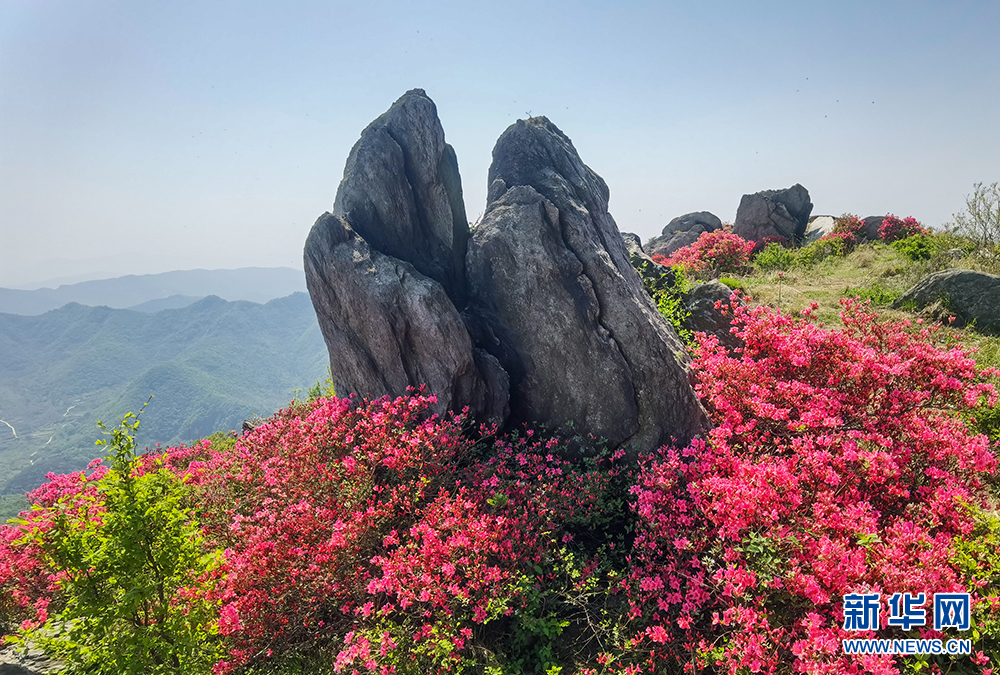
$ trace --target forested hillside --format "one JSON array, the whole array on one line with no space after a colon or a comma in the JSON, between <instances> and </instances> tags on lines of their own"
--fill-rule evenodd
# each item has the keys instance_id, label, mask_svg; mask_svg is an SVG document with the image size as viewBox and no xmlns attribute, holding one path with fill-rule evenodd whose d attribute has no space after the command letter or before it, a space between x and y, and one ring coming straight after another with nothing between
<instances>
[{"instance_id":1,"label":"forested hillside","mask_svg":"<svg viewBox=\"0 0 1000 675\"><path fill-rule=\"evenodd\" d=\"M152 393L155 397L144 414L140 445L174 444L195 439L221 429L238 429L243 419L254 414L268 415L291 400L297 389L304 389L327 375L327 354L308 295L298 293L263 304L224 301L217 297L207 297L185 308L149 313L72 304L39 316L0 315L0 421L0 494L21 493L38 485L49 471L62 472L83 467L89 459L102 453L93 444L99 436L96 420L117 421L125 412L138 409Z\"/></svg>"}]
</instances>

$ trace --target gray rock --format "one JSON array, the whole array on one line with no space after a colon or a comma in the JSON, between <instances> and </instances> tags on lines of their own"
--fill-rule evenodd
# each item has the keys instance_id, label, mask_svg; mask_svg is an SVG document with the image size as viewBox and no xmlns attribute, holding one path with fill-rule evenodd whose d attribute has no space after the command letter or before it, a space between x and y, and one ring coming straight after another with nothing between
<instances>
[{"instance_id":1,"label":"gray rock","mask_svg":"<svg viewBox=\"0 0 1000 675\"><path fill-rule=\"evenodd\" d=\"M0 649L0 675L48 675L63 672L65 668L64 664L47 656L43 651L35 647L26 647L9 645Z\"/></svg>"},{"instance_id":2,"label":"gray rock","mask_svg":"<svg viewBox=\"0 0 1000 675\"><path fill-rule=\"evenodd\" d=\"M639 275L643 286L647 293L654 297L659 290L665 290L674 286L676 282L676 276L670 268L654 261L650 256L645 253L640 243L640 237L632 233L623 233L622 238L629 256L630 263Z\"/></svg>"},{"instance_id":3,"label":"gray rock","mask_svg":"<svg viewBox=\"0 0 1000 675\"><path fill-rule=\"evenodd\" d=\"M863 219L862 218L863 226L860 231L861 238L868 241L876 241L880 240L880 236L879 232L884 220L885 216L869 216Z\"/></svg>"},{"instance_id":4,"label":"gray rock","mask_svg":"<svg viewBox=\"0 0 1000 675\"><path fill-rule=\"evenodd\" d=\"M607 208L609 192L603 180L583 163L569 139L545 117L517 121L503 133L495 146L489 176L489 202L482 221L473 234L467 258L470 306L487 335L476 338L510 374L512 422L539 421L555 426L571 421L578 432L608 439L609 443L646 451L674 438L684 442L706 429L707 419L689 384L686 352L681 341L658 313L631 264L626 246Z\"/></svg>"},{"instance_id":5,"label":"gray rock","mask_svg":"<svg viewBox=\"0 0 1000 675\"><path fill-rule=\"evenodd\" d=\"M405 94L364 130L349 156L333 209L334 215L343 216L355 231L376 250L411 264L424 275L438 281L458 304L463 303L464 279L464 260L469 232L456 156L451 146L446 143L435 105L422 89L414 89Z\"/></svg>"},{"instance_id":6,"label":"gray rock","mask_svg":"<svg viewBox=\"0 0 1000 675\"><path fill-rule=\"evenodd\" d=\"M321 216L308 236L304 253L307 284L330 355L337 394L400 395L420 384L439 397L437 411L469 409L478 419L512 425L528 422L557 427L573 422L575 432L604 438L611 443L647 451L675 437L683 442L707 429L707 418L690 384L685 348L657 311L630 263L627 247L607 209L608 190L603 180L583 164L568 138L543 117L516 123L502 135L493 153L487 211L469 240L456 162L444 139L433 104L420 90L414 90L368 127L351 153L332 213Z\"/></svg>"},{"instance_id":7,"label":"gray rock","mask_svg":"<svg viewBox=\"0 0 1000 675\"><path fill-rule=\"evenodd\" d=\"M803 243L807 244L817 240L826 235L832 233L835 226L835 217L827 215L819 215L810 217L803 239Z\"/></svg>"},{"instance_id":8,"label":"gray rock","mask_svg":"<svg viewBox=\"0 0 1000 675\"><path fill-rule=\"evenodd\" d=\"M734 233L750 241L763 242L769 238L778 237L800 243L803 239L813 206L807 190L798 183L789 188L782 190L769 190L743 196L739 205L733 229Z\"/></svg>"},{"instance_id":9,"label":"gray rock","mask_svg":"<svg viewBox=\"0 0 1000 675\"><path fill-rule=\"evenodd\" d=\"M478 368L471 341L461 316L440 283L420 273L413 265L375 250L342 217L324 213L313 227L306 242L304 260L307 285L329 353L335 389L340 395L356 393L369 397L404 394L408 388L426 384L429 392L438 395L438 411L459 410L468 405L475 416L499 422L505 417L501 392L488 392ZM492 373L494 380L502 376Z\"/></svg>"},{"instance_id":10,"label":"gray rock","mask_svg":"<svg viewBox=\"0 0 1000 675\"><path fill-rule=\"evenodd\" d=\"M974 324L977 329L993 333L1000 332L1000 276L969 270L950 269L928 275L896 300L894 307L914 307L931 310L936 319L947 319L948 315L955 316L957 325Z\"/></svg>"},{"instance_id":11,"label":"gray rock","mask_svg":"<svg viewBox=\"0 0 1000 675\"><path fill-rule=\"evenodd\" d=\"M630 256L644 259L648 257L643 248L640 237L636 234L628 232L624 232L621 236L623 241Z\"/></svg>"},{"instance_id":12,"label":"gray rock","mask_svg":"<svg viewBox=\"0 0 1000 675\"><path fill-rule=\"evenodd\" d=\"M668 257L677 250L693 243L705 232L712 232L722 228L722 222L718 217L709 212L694 212L674 218L663 229L661 235L650 240L645 248L650 255L661 255Z\"/></svg>"},{"instance_id":13,"label":"gray rock","mask_svg":"<svg viewBox=\"0 0 1000 675\"><path fill-rule=\"evenodd\" d=\"M715 280L709 282L695 285L683 299L683 306L689 313L684 326L693 332L703 332L716 336L723 345L731 350L743 346L743 341L730 331L732 316L730 301L733 291L723 283ZM716 303L721 303L720 308L716 307Z\"/></svg>"}]
</instances>

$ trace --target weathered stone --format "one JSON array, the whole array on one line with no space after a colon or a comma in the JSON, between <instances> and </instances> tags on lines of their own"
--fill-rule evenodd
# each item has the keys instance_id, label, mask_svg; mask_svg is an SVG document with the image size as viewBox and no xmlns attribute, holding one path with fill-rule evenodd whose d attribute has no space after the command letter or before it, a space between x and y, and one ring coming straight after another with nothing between
<instances>
[{"instance_id":1,"label":"weathered stone","mask_svg":"<svg viewBox=\"0 0 1000 675\"><path fill-rule=\"evenodd\" d=\"M601 178L584 165L569 139L545 117L518 121L503 133L494 148L487 209L470 242L467 267L470 307L490 336L476 341L493 354L511 377L511 421L542 421L554 426L573 421L576 431L605 438L612 444L648 450L675 437L683 442L706 429L706 417L689 384L686 353L680 340L658 313L631 264L623 239L607 209L609 189Z\"/></svg>"},{"instance_id":2,"label":"weathered stone","mask_svg":"<svg viewBox=\"0 0 1000 675\"><path fill-rule=\"evenodd\" d=\"M658 293L674 287L677 282L677 276L672 269L655 261L643 251L638 235L631 233L623 233L622 238L628 252L631 265L639 275L642 284L647 293L655 300Z\"/></svg>"},{"instance_id":3,"label":"weathered stone","mask_svg":"<svg viewBox=\"0 0 1000 675\"><path fill-rule=\"evenodd\" d=\"M644 259L649 257L645 252L641 243L641 238L636 234L628 232L624 232L621 236L631 259L637 258Z\"/></svg>"},{"instance_id":4,"label":"weathered stone","mask_svg":"<svg viewBox=\"0 0 1000 675\"><path fill-rule=\"evenodd\" d=\"M733 291L728 286L716 280L696 285L683 297L683 306L689 313L684 326L693 332L703 332L716 336L723 345L731 350L743 346L742 340L730 332L732 317L730 301ZM721 303L720 308L716 307L716 303Z\"/></svg>"},{"instance_id":5,"label":"weathered stone","mask_svg":"<svg viewBox=\"0 0 1000 675\"><path fill-rule=\"evenodd\" d=\"M880 238L880 229L884 220L885 216L868 216L862 220L863 226L860 231L860 236L863 240L872 241L878 241Z\"/></svg>"},{"instance_id":6,"label":"weathered stone","mask_svg":"<svg viewBox=\"0 0 1000 675\"><path fill-rule=\"evenodd\" d=\"M810 217L804 236L802 243L807 244L817 240L826 235L832 233L835 226L835 217L827 215L819 215Z\"/></svg>"},{"instance_id":7,"label":"weathered stone","mask_svg":"<svg viewBox=\"0 0 1000 675\"><path fill-rule=\"evenodd\" d=\"M505 417L501 392L487 392L463 320L441 284L417 271L413 265L374 250L342 217L324 213L313 227L305 245L305 272L308 287L331 358L331 368L335 389L341 395L356 393L370 397L404 394L408 387L425 386L438 397L438 412L470 406L474 415L499 422Z\"/></svg>"},{"instance_id":8,"label":"weathered stone","mask_svg":"<svg viewBox=\"0 0 1000 675\"><path fill-rule=\"evenodd\" d=\"M705 232L712 232L722 228L722 222L718 217L709 212L693 212L672 219L663 229L661 235L650 240L644 248L651 255L660 255L668 257L677 250L693 243Z\"/></svg>"},{"instance_id":9,"label":"weathered stone","mask_svg":"<svg viewBox=\"0 0 1000 675\"><path fill-rule=\"evenodd\" d=\"M969 270L950 269L928 275L896 300L894 307L934 308L934 316L938 319L946 319L949 315L955 317L958 325L974 324L977 329L987 332L1000 333L1000 276Z\"/></svg>"},{"instance_id":10,"label":"weathered stone","mask_svg":"<svg viewBox=\"0 0 1000 675\"><path fill-rule=\"evenodd\" d=\"M422 89L414 89L405 94L365 129L351 151L336 198L333 213L344 217L358 235L377 251L412 264L418 271L442 284L449 295L460 305L464 302L464 260L469 232L456 156L451 146L446 143L435 105Z\"/></svg>"},{"instance_id":11,"label":"weathered stone","mask_svg":"<svg viewBox=\"0 0 1000 675\"><path fill-rule=\"evenodd\" d=\"M21 645L8 645L0 649L0 675L48 675L62 672L66 669L64 664L48 656L40 649L34 646L25 647Z\"/></svg>"},{"instance_id":12,"label":"weathered stone","mask_svg":"<svg viewBox=\"0 0 1000 675\"><path fill-rule=\"evenodd\" d=\"M432 102L415 89L368 127L352 151L332 214L321 215L306 241L305 267L308 286L330 354L334 384L338 394L399 395L420 384L438 396L438 411L468 407L477 418L514 426L526 421L556 428L573 422L574 431L644 451L675 438L684 442L707 428L707 418L689 383L686 350L657 311L631 266L625 243L607 209L608 190L603 180L583 164L568 138L543 117L517 123L502 135L494 151L486 214L469 241L456 161L445 141Z\"/></svg>"},{"instance_id":13,"label":"weathered stone","mask_svg":"<svg viewBox=\"0 0 1000 675\"><path fill-rule=\"evenodd\" d=\"M769 190L743 196L739 205L733 229L734 233L750 241L763 242L771 238L781 238L796 242L802 242L813 206L809 198L808 192L800 183L783 190Z\"/></svg>"}]
</instances>

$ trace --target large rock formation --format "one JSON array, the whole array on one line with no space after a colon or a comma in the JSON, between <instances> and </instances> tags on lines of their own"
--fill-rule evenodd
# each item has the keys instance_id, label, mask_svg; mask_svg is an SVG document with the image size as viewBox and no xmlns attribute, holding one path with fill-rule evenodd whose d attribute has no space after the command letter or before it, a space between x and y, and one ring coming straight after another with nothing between
<instances>
[{"instance_id":1,"label":"large rock formation","mask_svg":"<svg viewBox=\"0 0 1000 675\"><path fill-rule=\"evenodd\" d=\"M396 101L391 108L367 127L351 151L335 201L333 214L343 216L358 235L380 252L412 264L418 271L443 285L450 296L459 299L464 288L464 260L469 232L456 156L451 146L446 143L435 105L422 90L412 90Z\"/></svg>"},{"instance_id":2,"label":"large rock formation","mask_svg":"<svg viewBox=\"0 0 1000 675\"><path fill-rule=\"evenodd\" d=\"M305 244L304 261L307 284L329 352L335 389L341 396L353 392L370 397L404 394L408 387L425 386L438 397L438 411L469 406L475 416L500 423L506 417L506 397L502 393L503 375L491 356L475 352L456 305L465 295L464 260L468 233L455 154L447 144L433 102L420 90L412 90L366 128L350 154L332 214L324 214L313 227ZM497 390L487 391L486 383L499 380Z\"/></svg>"},{"instance_id":3,"label":"large rock formation","mask_svg":"<svg viewBox=\"0 0 1000 675\"><path fill-rule=\"evenodd\" d=\"M674 251L694 243L704 232L712 232L722 228L722 222L718 217L709 212L693 212L672 219L663 229L661 235L650 240L643 249L650 255L661 255L668 258Z\"/></svg>"},{"instance_id":4,"label":"large rock formation","mask_svg":"<svg viewBox=\"0 0 1000 675\"><path fill-rule=\"evenodd\" d=\"M625 244L607 208L608 190L603 180L583 164L568 138L544 117L515 123L501 136L495 148L486 213L470 240L455 157L446 142L433 104L420 89L407 93L364 131L350 156L332 213L322 215L310 233L305 250L306 281L329 349L336 392L371 396L404 394L407 387L423 385L439 397L438 410L469 408L477 418L514 425L529 421L555 428L572 422L574 431L645 451L674 438L684 442L705 429L707 420L690 385L684 346L653 306L629 260Z\"/></svg>"},{"instance_id":5,"label":"large rock formation","mask_svg":"<svg viewBox=\"0 0 1000 675\"><path fill-rule=\"evenodd\" d=\"M791 187L783 190L768 190L743 196L739 205L733 229L734 233L750 241L761 242L774 238L779 238L801 243L803 239L813 206L807 190L798 183Z\"/></svg>"},{"instance_id":6,"label":"large rock formation","mask_svg":"<svg viewBox=\"0 0 1000 675\"><path fill-rule=\"evenodd\" d=\"M651 448L674 437L686 439L701 431L705 422L687 378L685 347L654 307L632 266L619 230L607 209L609 193L605 182L583 163L569 139L545 117L516 122L503 133L494 148L487 210L470 243L467 270L472 304L496 338L482 342L511 375L511 414L514 422L542 419L557 425L568 422L615 445L629 443Z\"/></svg>"},{"instance_id":7,"label":"large rock formation","mask_svg":"<svg viewBox=\"0 0 1000 675\"><path fill-rule=\"evenodd\" d=\"M959 325L973 324L978 329L992 333L1000 333L1000 276L970 270L950 269L928 275L896 300L894 307L913 307L924 310L938 320L944 320L953 315Z\"/></svg>"}]
</instances>

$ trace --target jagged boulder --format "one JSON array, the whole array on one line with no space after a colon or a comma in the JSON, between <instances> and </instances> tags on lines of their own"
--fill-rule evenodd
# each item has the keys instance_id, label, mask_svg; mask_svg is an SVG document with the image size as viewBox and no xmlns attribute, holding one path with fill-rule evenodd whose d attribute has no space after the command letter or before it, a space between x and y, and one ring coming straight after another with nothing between
<instances>
[{"instance_id":1,"label":"jagged boulder","mask_svg":"<svg viewBox=\"0 0 1000 675\"><path fill-rule=\"evenodd\" d=\"M487 209L470 242L467 267L470 307L487 334L478 338L511 376L511 413L513 422L543 420L555 426L572 421L577 430L607 439L613 444L648 449L676 438L685 441L705 429L706 419L689 383L686 352L678 337L657 312L632 266L622 236L607 209L609 192L603 180L583 163L569 139L545 117L518 121L503 133L494 148Z\"/></svg>"},{"instance_id":2,"label":"jagged boulder","mask_svg":"<svg viewBox=\"0 0 1000 675\"><path fill-rule=\"evenodd\" d=\"M356 393L370 397L405 394L407 388L427 385L429 392L438 395L438 411L470 407L475 415L498 422L505 416L503 400L498 411L493 405L497 397L488 394L463 319L440 283L420 273L413 265L373 249L342 217L327 213L321 216L310 232L305 249L305 269L307 284L329 352L335 389L339 394Z\"/></svg>"},{"instance_id":3,"label":"jagged boulder","mask_svg":"<svg viewBox=\"0 0 1000 675\"><path fill-rule=\"evenodd\" d=\"M473 347L458 308L464 303L465 285L464 261L469 232L455 152L446 143L435 105L421 89L409 91L366 128L350 153L332 212L321 216L310 232L303 252L307 284L329 352L335 390L342 395L352 392L367 396L401 395L410 387L424 385L438 397L438 410L460 410L467 405L478 418L501 423L506 415L505 377L495 360Z\"/></svg>"},{"instance_id":4,"label":"jagged boulder","mask_svg":"<svg viewBox=\"0 0 1000 675\"><path fill-rule=\"evenodd\" d=\"M443 285L447 293L461 304L464 287L464 260L469 231L456 155L445 139L435 105L423 90L415 89L408 92L365 129L350 153L334 204L333 214L343 217L360 236L377 251L412 264L418 271Z\"/></svg>"},{"instance_id":5,"label":"jagged boulder","mask_svg":"<svg viewBox=\"0 0 1000 675\"><path fill-rule=\"evenodd\" d=\"M419 384L438 397L438 410L469 408L476 418L506 424L541 423L553 428L572 422L575 431L645 451L674 438L685 441L705 430L708 421L689 382L686 353L678 337L657 312L630 263L626 245L607 209L608 190L603 180L583 164L569 140L544 117L516 123L501 136L493 153L487 211L470 240L456 160L446 143L433 104L420 89L409 92L364 131L349 158L332 213L321 216L308 236L304 253L307 284L329 352L337 394L398 395Z\"/></svg>"},{"instance_id":6,"label":"jagged boulder","mask_svg":"<svg viewBox=\"0 0 1000 675\"><path fill-rule=\"evenodd\" d=\"M950 269L928 275L896 300L894 307L923 309L940 321L954 315L958 325L974 324L977 329L993 333L1000 333L1000 276L970 270Z\"/></svg>"},{"instance_id":7,"label":"jagged boulder","mask_svg":"<svg viewBox=\"0 0 1000 675\"><path fill-rule=\"evenodd\" d=\"M743 196L737 211L733 232L749 241L764 242L773 238L781 238L796 242L803 240L813 206L807 190L799 183L785 190L768 190Z\"/></svg>"},{"instance_id":8,"label":"jagged boulder","mask_svg":"<svg viewBox=\"0 0 1000 675\"><path fill-rule=\"evenodd\" d=\"M743 346L743 341L731 332L732 313L730 300L733 290L716 279L702 284L695 285L683 298L683 306L689 313L684 326L693 332L704 332L715 336L725 346L731 350Z\"/></svg>"},{"instance_id":9,"label":"jagged boulder","mask_svg":"<svg viewBox=\"0 0 1000 675\"><path fill-rule=\"evenodd\" d=\"M657 255L668 257L677 250L693 243L705 232L712 232L722 228L722 222L718 217L709 212L693 212L672 219L663 229L661 235L650 240L644 248L650 256Z\"/></svg>"}]
</instances>

